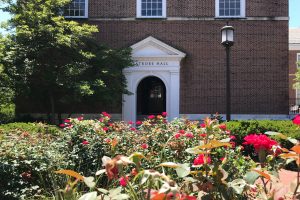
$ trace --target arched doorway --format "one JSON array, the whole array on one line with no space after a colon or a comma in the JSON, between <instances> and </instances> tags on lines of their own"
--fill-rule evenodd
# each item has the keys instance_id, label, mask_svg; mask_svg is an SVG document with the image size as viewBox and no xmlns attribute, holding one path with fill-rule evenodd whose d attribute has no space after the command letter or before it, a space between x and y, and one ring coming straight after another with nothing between
<instances>
[{"instance_id":1,"label":"arched doorway","mask_svg":"<svg viewBox=\"0 0 300 200\"><path fill-rule=\"evenodd\" d=\"M143 79L139 84L137 88L137 112L138 118L139 118L145 115L160 114L166 111L166 87L162 80L156 77L152 76Z\"/></svg>"}]
</instances>

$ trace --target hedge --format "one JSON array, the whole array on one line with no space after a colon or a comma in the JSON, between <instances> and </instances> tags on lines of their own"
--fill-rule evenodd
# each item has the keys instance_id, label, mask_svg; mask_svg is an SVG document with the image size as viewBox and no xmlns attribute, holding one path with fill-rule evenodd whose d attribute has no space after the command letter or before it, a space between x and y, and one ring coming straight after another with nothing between
<instances>
[{"instance_id":1,"label":"hedge","mask_svg":"<svg viewBox=\"0 0 300 200\"><path fill-rule=\"evenodd\" d=\"M264 133L268 131L273 131L282 133L288 136L299 140L300 138L300 130L298 126L292 123L292 121L286 120L243 120L241 121L235 121L227 122L227 126L228 130L230 130L232 134L236 136L237 140L235 141L239 144L243 143L243 138L247 135L253 133ZM287 145L287 147L293 145L286 141L280 141L284 143L284 146Z\"/></svg>"}]
</instances>

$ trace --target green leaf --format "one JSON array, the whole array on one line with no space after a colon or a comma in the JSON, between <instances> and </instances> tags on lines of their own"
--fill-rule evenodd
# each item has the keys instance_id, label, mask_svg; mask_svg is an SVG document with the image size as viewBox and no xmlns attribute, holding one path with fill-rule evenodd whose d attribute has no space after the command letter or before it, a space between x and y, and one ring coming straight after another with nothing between
<instances>
[{"instance_id":1,"label":"green leaf","mask_svg":"<svg viewBox=\"0 0 300 200\"><path fill-rule=\"evenodd\" d=\"M90 188L94 188L96 184L94 181L94 177L84 177L84 180L83 180L86 185Z\"/></svg>"},{"instance_id":2,"label":"green leaf","mask_svg":"<svg viewBox=\"0 0 300 200\"><path fill-rule=\"evenodd\" d=\"M130 198L129 195L125 194L121 194L117 195L113 197L112 196L112 200L120 200L129 199Z\"/></svg>"},{"instance_id":3,"label":"green leaf","mask_svg":"<svg viewBox=\"0 0 300 200\"><path fill-rule=\"evenodd\" d=\"M106 172L106 169L101 169L103 170L100 170L96 172L96 176L98 176Z\"/></svg>"},{"instance_id":4,"label":"green leaf","mask_svg":"<svg viewBox=\"0 0 300 200\"><path fill-rule=\"evenodd\" d=\"M282 139L287 139L288 137L283 134L278 132L273 132L269 131L264 133L267 135L273 136L277 136L281 138Z\"/></svg>"},{"instance_id":5,"label":"green leaf","mask_svg":"<svg viewBox=\"0 0 300 200\"><path fill-rule=\"evenodd\" d=\"M237 179L233 181L228 183L228 186L233 188L236 193L238 194L242 194L244 190L244 187L247 185L245 180L241 179Z\"/></svg>"},{"instance_id":6,"label":"green leaf","mask_svg":"<svg viewBox=\"0 0 300 200\"><path fill-rule=\"evenodd\" d=\"M295 145L299 144L298 143L298 140L297 140L293 138L289 137L286 139Z\"/></svg>"},{"instance_id":7,"label":"green leaf","mask_svg":"<svg viewBox=\"0 0 300 200\"><path fill-rule=\"evenodd\" d=\"M157 166L163 167L176 168L180 167L178 166L180 165L172 162L164 162L166 163L162 163Z\"/></svg>"},{"instance_id":8,"label":"green leaf","mask_svg":"<svg viewBox=\"0 0 300 200\"><path fill-rule=\"evenodd\" d=\"M196 147L192 148L188 148L185 150L187 153L194 154L200 154L204 153L204 151Z\"/></svg>"},{"instance_id":9,"label":"green leaf","mask_svg":"<svg viewBox=\"0 0 300 200\"><path fill-rule=\"evenodd\" d=\"M258 173L251 171L249 172L247 172L244 177L244 181L245 179L247 183L250 184L254 184L257 179L258 179L260 175Z\"/></svg>"},{"instance_id":10,"label":"green leaf","mask_svg":"<svg viewBox=\"0 0 300 200\"><path fill-rule=\"evenodd\" d=\"M87 193L80 197L78 200L97 200L97 192L89 192L91 193Z\"/></svg>"},{"instance_id":11,"label":"green leaf","mask_svg":"<svg viewBox=\"0 0 300 200\"><path fill-rule=\"evenodd\" d=\"M101 188L97 188L98 191L104 194L108 194L110 192L108 190Z\"/></svg>"},{"instance_id":12,"label":"green leaf","mask_svg":"<svg viewBox=\"0 0 300 200\"><path fill-rule=\"evenodd\" d=\"M184 163L186 164L178 164L178 167L175 169L178 176L178 177L182 178L188 176L190 174L190 170L191 171L188 163Z\"/></svg>"},{"instance_id":13,"label":"green leaf","mask_svg":"<svg viewBox=\"0 0 300 200\"><path fill-rule=\"evenodd\" d=\"M116 188L109 190L109 196L113 197L114 196L119 195L121 193L122 189L123 188L120 187Z\"/></svg>"}]
</instances>

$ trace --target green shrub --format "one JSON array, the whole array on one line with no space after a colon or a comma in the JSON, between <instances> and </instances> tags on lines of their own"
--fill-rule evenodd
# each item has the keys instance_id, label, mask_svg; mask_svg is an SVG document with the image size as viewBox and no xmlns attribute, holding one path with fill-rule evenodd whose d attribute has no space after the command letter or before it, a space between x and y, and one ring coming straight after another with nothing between
<instances>
[{"instance_id":1,"label":"green shrub","mask_svg":"<svg viewBox=\"0 0 300 200\"><path fill-rule=\"evenodd\" d=\"M243 143L243 139L246 135L254 133L264 133L268 131L280 132L292 138L298 139L299 141L300 137L300 131L299 127L292 123L292 121L284 120L244 120L240 121L235 121L227 122L227 126L228 130L230 130L232 134L236 136L237 140L236 139L237 144L241 144ZM281 143L288 148L292 146L291 142L281 140L278 138L275 139L280 140Z\"/></svg>"},{"instance_id":2,"label":"green shrub","mask_svg":"<svg viewBox=\"0 0 300 200\"><path fill-rule=\"evenodd\" d=\"M72 165L67 156L69 150L68 141L70 141L68 135L62 133L56 128L42 124L36 124L14 123L0 126L1 135L0 146L0 175L1 179L0 184L0 199L17 199L40 198L44 195L49 196L53 196L55 191L60 186L55 183L57 182L53 175L53 171L63 168L67 168Z\"/></svg>"},{"instance_id":3,"label":"green shrub","mask_svg":"<svg viewBox=\"0 0 300 200\"><path fill-rule=\"evenodd\" d=\"M48 125L41 123L32 123L14 122L16 123L11 123L0 125L0 132L4 133L17 132L24 132L24 131L28 132L32 134L33 133L53 134L57 134L61 130L57 127L52 125Z\"/></svg>"},{"instance_id":4,"label":"green shrub","mask_svg":"<svg viewBox=\"0 0 300 200\"><path fill-rule=\"evenodd\" d=\"M0 108L0 124L3 124L13 122L15 118L15 106L14 104L10 104L8 105L1 105Z\"/></svg>"}]
</instances>

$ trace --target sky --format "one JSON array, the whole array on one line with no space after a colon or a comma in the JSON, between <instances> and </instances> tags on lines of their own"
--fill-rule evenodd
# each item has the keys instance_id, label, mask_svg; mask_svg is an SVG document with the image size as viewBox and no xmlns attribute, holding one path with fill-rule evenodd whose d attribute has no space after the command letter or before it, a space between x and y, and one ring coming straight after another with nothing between
<instances>
[{"instance_id":1,"label":"sky","mask_svg":"<svg viewBox=\"0 0 300 200\"><path fill-rule=\"evenodd\" d=\"M291 28L296 28L294 27L300 28L300 0L289 0L289 12L290 17L289 26ZM0 13L0 23L7 20L10 17L8 13L3 13L1 10ZM4 33L6 32L2 29L0 29L0 33Z\"/></svg>"}]
</instances>

